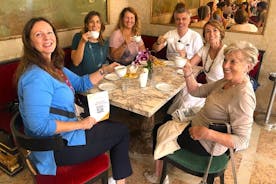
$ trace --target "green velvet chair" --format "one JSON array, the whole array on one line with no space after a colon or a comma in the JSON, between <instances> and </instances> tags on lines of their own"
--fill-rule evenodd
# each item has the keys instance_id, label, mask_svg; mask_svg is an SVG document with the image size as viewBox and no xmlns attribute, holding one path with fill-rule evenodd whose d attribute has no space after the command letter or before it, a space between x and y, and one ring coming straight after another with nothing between
<instances>
[{"instance_id":1,"label":"green velvet chair","mask_svg":"<svg viewBox=\"0 0 276 184\"><path fill-rule=\"evenodd\" d=\"M169 163L178 168L188 173L196 176L203 177L204 174L206 170L210 157L208 156L202 156L198 155L186 150L182 149L181 149L171 154L166 156L163 160L163 167L162 174L160 182L160 184L162 184L167 174L167 164ZM209 173L207 179L207 183L209 184L213 184L215 176L216 177L220 177L220 184L224 184L224 172L227 166L227 164L230 158L229 152L227 150L227 152L220 156L214 156L210 166Z\"/></svg>"}]
</instances>

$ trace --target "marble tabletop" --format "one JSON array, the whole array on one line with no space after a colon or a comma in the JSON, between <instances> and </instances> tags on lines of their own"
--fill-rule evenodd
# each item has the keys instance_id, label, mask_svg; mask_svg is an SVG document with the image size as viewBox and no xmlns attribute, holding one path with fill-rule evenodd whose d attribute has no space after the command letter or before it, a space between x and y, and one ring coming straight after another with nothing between
<instances>
[{"instance_id":1,"label":"marble tabletop","mask_svg":"<svg viewBox=\"0 0 276 184\"><path fill-rule=\"evenodd\" d=\"M106 85L116 89L108 90L110 102L111 105L133 112L141 115L146 117L150 117L156 113L160 108L176 95L179 91L185 87L185 82L183 76L182 70L177 68L170 64L173 62L165 62L168 64L160 65L158 66L154 65L153 70L153 74L151 78L147 82L147 86L143 88L140 87L139 80L139 74L142 70L142 66L139 67L136 77L124 77L117 80L107 79L102 80L99 84L92 89L85 94L93 93L101 90L100 88ZM194 67L194 73L198 74L202 67ZM161 83L166 83L163 87ZM158 86L160 87L158 90Z\"/></svg>"}]
</instances>

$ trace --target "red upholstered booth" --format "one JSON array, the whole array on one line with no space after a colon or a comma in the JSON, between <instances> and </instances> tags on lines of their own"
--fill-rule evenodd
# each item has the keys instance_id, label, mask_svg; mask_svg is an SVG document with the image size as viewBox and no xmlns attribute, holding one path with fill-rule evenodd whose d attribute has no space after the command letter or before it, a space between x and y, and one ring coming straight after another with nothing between
<instances>
[{"instance_id":1,"label":"red upholstered booth","mask_svg":"<svg viewBox=\"0 0 276 184\"><path fill-rule=\"evenodd\" d=\"M10 106L11 102L15 100L17 97L16 87L13 83L13 76L18 65L18 60L8 62L4 63L0 63L0 112L0 129L1 129L7 132L10 132L9 123L12 117L12 113L10 111Z\"/></svg>"}]
</instances>

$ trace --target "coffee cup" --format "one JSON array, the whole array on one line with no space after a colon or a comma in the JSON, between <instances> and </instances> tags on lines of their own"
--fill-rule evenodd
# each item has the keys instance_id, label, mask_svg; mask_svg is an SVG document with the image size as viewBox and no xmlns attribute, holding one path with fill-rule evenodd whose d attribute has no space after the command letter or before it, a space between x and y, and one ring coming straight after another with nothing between
<instances>
[{"instance_id":1,"label":"coffee cup","mask_svg":"<svg viewBox=\"0 0 276 184\"><path fill-rule=\"evenodd\" d=\"M93 39L98 39L99 35L99 32L97 31L90 31L90 37L95 38Z\"/></svg>"},{"instance_id":2,"label":"coffee cup","mask_svg":"<svg viewBox=\"0 0 276 184\"><path fill-rule=\"evenodd\" d=\"M184 67L187 61L188 60L184 58L179 56L176 56L175 59L175 63L176 67L182 68L183 67Z\"/></svg>"},{"instance_id":3,"label":"coffee cup","mask_svg":"<svg viewBox=\"0 0 276 184\"><path fill-rule=\"evenodd\" d=\"M116 66L114 69L116 74L120 77L124 77L126 75L127 71L127 67L122 65L118 65L120 66Z\"/></svg>"},{"instance_id":4,"label":"coffee cup","mask_svg":"<svg viewBox=\"0 0 276 184\"><path fill-rule=\"evenodd\" d=\"M137 72L138 66L132 64L129 68L129 72L133 74Z\"/></svg>"},{"instance_id":5,"label":"coffee cup","mask_svg":"<svg viewBox=\"0 0 276 184\"><path fill-rule=\"evenodd\" d=\"M141 36L135 36L134 35L133 40L138 43L139 42L142 40Z\"/></svg>"},{"instance_id":6,"label":"coffee cup","mask_svg":"<svg viewBox=\"0 0 276 184\"><path fill-rule=\"evenodd\" d=\"M185 47L185 45L181 42L176 42L176 49L179 50L183 50Z\"/></svg>"}]
</instances>

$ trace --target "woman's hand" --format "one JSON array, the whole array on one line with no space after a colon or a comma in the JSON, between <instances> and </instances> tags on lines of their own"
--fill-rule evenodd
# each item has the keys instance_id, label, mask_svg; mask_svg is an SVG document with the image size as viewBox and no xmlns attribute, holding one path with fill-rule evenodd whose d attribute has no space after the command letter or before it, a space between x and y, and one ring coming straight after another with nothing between
<instances>
[{"instance_id":1,"label":"woman's hand","mask_svg":"<svg viewBox=\"0 0 276 184\"><path fill-rule=\"evenodd\" d=\"M90 36L90 32L89 31L87 32L82 34L82 39L85 43L86 42L88 41Z\"/></svg>"},{"instance_id":2,"label":"woman's hand","mask_svg":"<svg viewBox=\"0 0 276 184\"><path fill-rule=\"evenodd\" d=\"M119 63L115 62L112 63L108 65L103 65L102 68L103 69L105 73L110 73L114 72L114 69L115 67L121 65Z\"/></svg>"},{"instance_id":3,"label":"woman's hand","mask_svg":"<svg viewBox=\"0 0 276 184\"><path fill-rule=\"evenodd\" d=\"M97 123L95 119L92 117L89 116L79 121L79 123L80 123L82 128L80 129L87 130L85 129L90 129Z\"/></svg>"},{"instance_id":4,"label":"woman's hand","mask_svg":"<svg viewBox=\"0 0 276 184\"><path fill-rule=\"evenodd\" d=\"M208 139L209 131L209 129L207 127L203 126L194 126L189 128L189 133L192 139L197 140Z\"/></svg>"},{"instance_id":5,"label":"woman's hand","mask_svg":"<svg viewBox=\"0 0 276 184\"><path fill-rule=\"evenodd\" d=\"M192 66L188 60L183 68L184 76L184 77L189 75L193 73Z\"/></svg>"}]
</instances>

